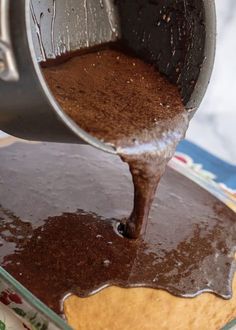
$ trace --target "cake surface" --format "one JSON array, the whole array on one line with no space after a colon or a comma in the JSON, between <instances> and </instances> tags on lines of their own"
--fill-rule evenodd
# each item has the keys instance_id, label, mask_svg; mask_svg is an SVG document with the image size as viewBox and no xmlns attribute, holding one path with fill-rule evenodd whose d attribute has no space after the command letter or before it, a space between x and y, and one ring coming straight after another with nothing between
<instances>
[{"instance_id":1,"label":"cake surface","mask_svg":"<svg viewBox=\"0 0 236 330\"><path fill-rule=\"evenodd\" d=\"M218 200L189 180L168 168L160 184L160 189L154 202L146 235L136 242L118 236L115 227L132 207L132 192L128 169L117 157L102 153L90 147L41 143L37 144L16 143L0 150L1 191L0 204L2 226L0 232L2 243L0 249L1 265L47 305L59 313L63 312L60 308L63 297L69 293L74 293L65 303L65 314L70 324L79 329L93 329L94 325L93 321L97 321L97 328L122 329L125 323L129 329L137 329L137 321L141 328L166 329L171 325L177 329L198 329L218 329L235 316L236 305L235 296L230 300L222 299L232 297L232 283L234 263L236 215ZM124 315L115 324L114 315L119 310ZM133 287L142 285L149 288L124 289L121 287ZM95 290L100 289L106 285L111 286L95 294ZM77 297L92 294L88 299ZM194 298L184 298L180 296L191 296L200 295ZM208 293L202 291L212 291L221 297ZM115 283L122 288L114 287Z\"/></svg>"},{"instance_id":2,"label":"cake surface","mask_svg":"<svg viewBox=\"0 0 236 330\"><path fill-rule=\"evenodd\" d=\"M74 295L66 299L64 305L64 310L68 323L76 330L91 330L95 329L100 330L108 329L115 330L167 330L171 329L182 330L220 330L230 321L234 319L236 314L236 294L229 300L224 300L217 297L213 294L206 293L194 298L186 298L176 297L164 291L144 288L139 288L125 289L114 287L110 287L91 297L87 298L80 298ZM233 291L236 292L236 277L233 283Z\"/></svg>"}]
</instances>

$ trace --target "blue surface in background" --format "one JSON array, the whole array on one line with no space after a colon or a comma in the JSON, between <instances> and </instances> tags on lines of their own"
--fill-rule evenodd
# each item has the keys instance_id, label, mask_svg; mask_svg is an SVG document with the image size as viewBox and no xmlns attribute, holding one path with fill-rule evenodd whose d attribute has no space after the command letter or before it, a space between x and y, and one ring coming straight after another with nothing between
<instances>
[{"instance_id":1,"label":"blue surface in background","mask_svg":"<svg viewBox=\"0 0 236 330\"><path fill-rule=\"evenodd\" d=\"M203 149L192 143L184 139L178 146L177 151L189 155L193 159L194 163L202 164L203 169L215 174L216 178L215 181L220 183L224 183L228 187L232 189L236 189L236 166L230 164L209 153Z\"/></svg>"}]
</instances>

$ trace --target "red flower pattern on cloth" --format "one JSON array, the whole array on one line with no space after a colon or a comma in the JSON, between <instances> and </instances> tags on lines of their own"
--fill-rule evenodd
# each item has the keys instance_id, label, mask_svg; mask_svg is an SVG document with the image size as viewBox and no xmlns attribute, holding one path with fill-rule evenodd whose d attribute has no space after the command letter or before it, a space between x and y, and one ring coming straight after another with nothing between
<instances>
[{"instance_id":1,"label":"red flower pattern on cloth","mask_svg":"<svg viewBox=\"0 0 236 330\"><path fill-rule=\"evenodd\" d=\"M8 305L12 303L12 302L16 304L22 304L22 301L19 295L18 295L14 292L7 289L8 290L6 290L2 292L1 292L0 296L0 300L3 304Z\"/></svg>"}]
</instances>

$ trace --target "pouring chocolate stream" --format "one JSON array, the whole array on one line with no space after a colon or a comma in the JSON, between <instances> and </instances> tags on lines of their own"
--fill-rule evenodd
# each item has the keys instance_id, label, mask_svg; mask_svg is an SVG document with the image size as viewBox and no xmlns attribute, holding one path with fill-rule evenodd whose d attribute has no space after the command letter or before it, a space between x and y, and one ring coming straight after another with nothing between
<instances>
[{"instance_id":1,"label":"pouring chocolate stream","mask_svg":"<svg viewBox=\"0 0 236 330\"><path fill-rule=\"evenodd\" d=\"M167 163L172 156L179 141L183 138L188 126L188 114L184 107L177 87L173 85L152 66L126 52L109 48L75 57L62 64L42 69L51 90L64 111L84 130L100 140L113 146L123 161L128 163L133 180L134 188L134 201L133 210L129 219L124 221L124 235L131 238L137 238L145 232L149 213L156 190Z\"/></svg>"}]
</instances>

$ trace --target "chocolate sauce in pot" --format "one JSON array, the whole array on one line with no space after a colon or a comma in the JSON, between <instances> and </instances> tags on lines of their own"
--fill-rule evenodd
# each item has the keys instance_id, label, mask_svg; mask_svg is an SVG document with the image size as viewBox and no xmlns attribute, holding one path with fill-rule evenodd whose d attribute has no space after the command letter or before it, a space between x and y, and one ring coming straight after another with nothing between
<instances>
[{"instance_id":1,"label":"chocolate sauce in pot","mask_svg":"<svg viewBox=\"0 0 236 330\"><path fill-rule=\"evenodd\" d=\"M118 235L116 229L120 218L126 215L132 204L132 187L127 165L114 156L98 151L91 147L85 146L50 144L33 144L17 143L8 147L0 148L0 216L1 220L0 235L1 242L0 249L1 265L45 303L59 313L61 299L69 292L85 297L108 285L118 285L124 287L140 286L165 289L177 296L191 297L205 291L211 291L226 299L231 297L231 284L234 271L234 255L236 244L236 214L208 193L188 179L168 168L160 183L157 195L155 196L146 232L143 236L136 240L131 240Z\"/></svg>"},{"instance_id":2,"label":"chocolate sauce in pot","mask_svg":"<svg viewBox=\"0 0 236 330\"><path fill-rule=\"evenodd\" d=\"M177 144L185 134L188 124L188 115L183 105L177 87L173 85L152 66L133 56L117 49L102 49L98 51L79 55L62 64L51 67L44 68L43 71L50 88L65 112L84 130L97 138L112 145L123 160L128 163L133 178L134 190L134 206L125 231L126 237L137 238L140 234L145 232L149 213L158 183L168 161L172 156Z\"/></svg>"}]
</instances>

